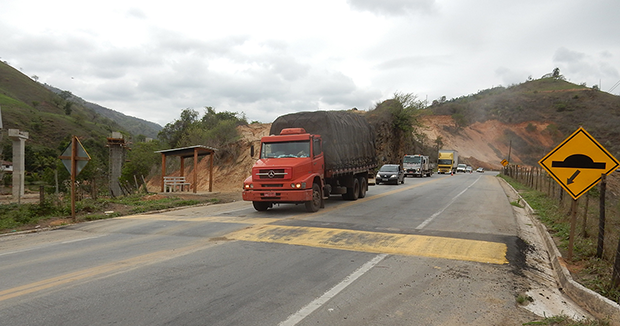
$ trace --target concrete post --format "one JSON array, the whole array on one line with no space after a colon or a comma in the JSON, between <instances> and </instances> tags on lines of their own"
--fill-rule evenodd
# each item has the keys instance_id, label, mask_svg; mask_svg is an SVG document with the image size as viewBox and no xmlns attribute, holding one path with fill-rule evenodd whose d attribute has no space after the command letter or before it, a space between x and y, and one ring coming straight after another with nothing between
<instances>
[{"instance_id":1,"label":"concrete post","mask_svg":"<svg viewBox=\"0 0 620 326\"><path fill-rule=\"evenodd\" d=\"M29 138L29 134L26 132L22 132L17 129L8 129L8 136L12 139L13 143L13 159L12 194L14 198L21 198L24 194L24 184L25 170L25 141Z\"/></svg>"},{"instance_id":2,"label":"concrete post","mask_svg":"<svg viewBox=\"0 0 620 326\"><path fill-rule=\"evenodd\" d=\"M113 132L112 137L108 138L109 156L109 184L111 195L114 197L123 195L119 182L121 175L123 164L125 160L125 149L127 145L121 133L117 132Z\"/></svg>"}]
</instances>

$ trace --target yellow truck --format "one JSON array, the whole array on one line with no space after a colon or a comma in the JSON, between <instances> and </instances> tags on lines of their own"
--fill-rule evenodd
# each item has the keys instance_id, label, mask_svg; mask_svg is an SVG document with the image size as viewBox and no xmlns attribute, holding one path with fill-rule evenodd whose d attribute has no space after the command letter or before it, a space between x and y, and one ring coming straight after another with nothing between
<instances>
[{"instance_id":1,"label":"yellow truck","mask_svg":"<svg viewBox=\"0 0 620 326\"><path fill-rule=\"evenodd\" d=\"M443 149L439 150L437 168L438 166L438 173L442 174L449 173L454 173L458 164L458 152L454 150L449 150Z\"/></svg>"}]
</instances>

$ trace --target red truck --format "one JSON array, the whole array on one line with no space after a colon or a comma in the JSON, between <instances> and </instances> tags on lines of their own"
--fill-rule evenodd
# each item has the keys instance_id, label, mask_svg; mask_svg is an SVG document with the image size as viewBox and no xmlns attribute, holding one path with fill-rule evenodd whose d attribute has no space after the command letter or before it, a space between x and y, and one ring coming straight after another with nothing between
<instances>
[{"instance_id":1,"label":"red truck","mask_svg":"<svg viewBox=\"0 0 620 326\"><path fill-rule=\"evenodd\" d=\"M373 171L376 167L375 132L362 115L353 111L315 111L289 114L277 118L272 124L269 135L261 139L260 156L252 168L252 174L243 183L243 199L252 202L256 211L265 211L277 204L284 203L304 204L308 212L315 212L324 206L324 200L335 194L341 194L343 199L352 200L365 197L369 184L368 179L374 176Z\"/></svg>"}]
</instances>

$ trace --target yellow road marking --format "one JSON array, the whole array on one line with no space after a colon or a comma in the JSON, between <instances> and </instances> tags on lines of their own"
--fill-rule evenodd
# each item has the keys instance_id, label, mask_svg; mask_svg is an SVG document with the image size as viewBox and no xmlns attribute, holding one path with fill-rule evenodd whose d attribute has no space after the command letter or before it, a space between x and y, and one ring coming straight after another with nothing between
<instances>
[{"instance_id":1,"label":"yellow road marking","mask_svg":"<svg viewBox=\"0 0 620 326\"><path fill-rule=\"evenodd\" d=\"M238 231L228 234L225 238L247 241L288 244L355 251L440 258L496 264L507 264L506 254L507 248L506 244L484 241L428 236L399 234L324 228L264 225Z\"/></svg>"}]
</instances>

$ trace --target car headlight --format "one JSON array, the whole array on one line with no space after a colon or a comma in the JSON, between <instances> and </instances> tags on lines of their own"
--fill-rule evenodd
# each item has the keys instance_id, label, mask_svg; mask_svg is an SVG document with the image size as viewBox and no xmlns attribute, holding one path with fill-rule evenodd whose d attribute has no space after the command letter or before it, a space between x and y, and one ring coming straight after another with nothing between
<instances>
[{"instance_id":1,"label":"car headlight","mask_svg":"<svg viewBox=\"0 0 620 326\"><path fill-rule=\"evenodd\" d=\"M390 179L397 178L397 175L392 175L391 174Z\"/></svg>"},{"instance_id":2,"label":"car headlight","mask_svg":"<svg viewBox=\"0 0 620 326\"><path fill-rule=\"evenodd\" d=\"M377 173L376 178L379 179L380 177L379 173L378 175Z\"/></svg>"}]
</instances>

